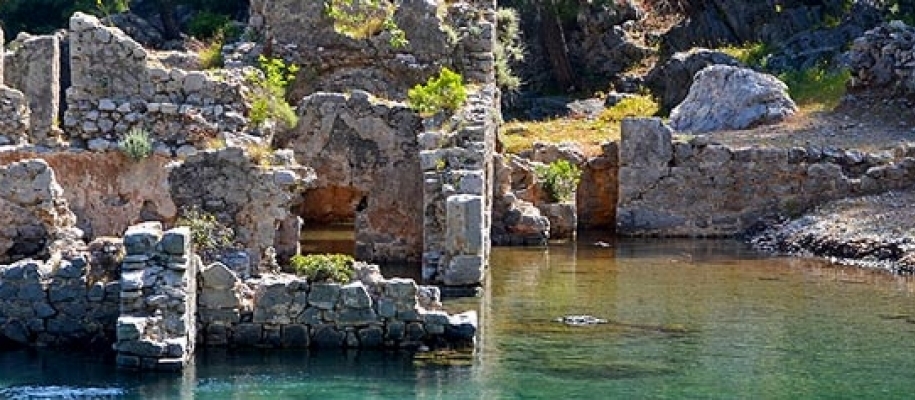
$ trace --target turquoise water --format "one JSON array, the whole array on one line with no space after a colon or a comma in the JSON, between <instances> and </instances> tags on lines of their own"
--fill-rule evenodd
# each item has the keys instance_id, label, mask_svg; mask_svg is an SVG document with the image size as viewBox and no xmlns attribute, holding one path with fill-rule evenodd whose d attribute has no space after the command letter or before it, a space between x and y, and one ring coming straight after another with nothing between
<instances>
[{"instance_id":1,"label":"turquoise water","mask_svg":"<svg viewBox=\"0 0 915 400\"><path fill-rule=\"evenodd\" d=\"M431 399L683 398L694 399L912 398L915 394L915 283L912 279L832 266L817 261L762 257L733 241L618 241L611 248L593 247L584 239L580 245L553 246L549 249L494 249L489 283L483 298L447 302L454 311L477 308L483 319L477 353L467 362L449 366L417 362L407 354L392 352L247 352L211 351L200 353L193 368L180 375L127 373L111 368L108 360L33 351L0 352L0 397L27 398L28 394L64 395L58 397L133 398L267 399L279 398L368 399L426 398ZM566 327L554 319L566 314L590 314L610 321L593 327Z\"/></svg>"}]
</instances>

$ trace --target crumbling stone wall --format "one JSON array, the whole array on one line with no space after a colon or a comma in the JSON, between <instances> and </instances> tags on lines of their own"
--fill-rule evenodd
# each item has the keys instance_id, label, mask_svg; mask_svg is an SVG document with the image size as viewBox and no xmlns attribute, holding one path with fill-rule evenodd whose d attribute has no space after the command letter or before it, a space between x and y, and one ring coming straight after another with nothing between
<instances>
[{"instance_id":1,"label":"crumbling stone wall","mask_svg":"<svg viewBox=\"0 0 915 400\"><path fill-rule=\"evenodd\" d=\"M276 136L273 146L293 149L298 163L313 167L318 175L313 191L344 193L346 197L333 200L347 206L355 216L356 249L355 254L357 259L373 262L419 262L422 251L422 190L417 133L421 131L421 119L414 111L401 104L380 100L365 92L357 90L348 95L336 93L318 93L305 97L298 106L300 122L294 131ZM311 204L304 204L303 208L310 208Z\"/></svg>"},{"instance_id":2,"label":"crumbling stone wall","mask_svg":"<svg viewBox=\"0 0 915 400\"><path fill-rule=\"evenodd\" d=\"M870 154L859 151L810 147L804 148L731 148L698 138L685 142L671 140L671 130L658 119L625 119L622 124L622 139L620 144L619 197L617 212L617 232L624 235L681 236L732 236L742 233L763 218L779 215L797 215L811 207L829 200L883 192L912 186L915 175L915 145L902 145L892 154Z\"/></svg>"},{"instance_id":3,"label":"crumbling stone wall","mask_svg":"<svg viewBox=\"0 0 915 400\"><path fill-rule=\"evenodd\" d=\"M59 36L55 35L32 36L22 33L17 39L8 45L12 50L5 60L4 77L6 84L23 92L30 109L30 123L29 142L51 146L58 144L62 133L59 127L61 67L61 59Z\"/></svg>"},{"instance_id":4,"label":"crumbling stone wall","mask_svg":"<svg viewBox=\"0 0 915 400\"><path fill-rule=\"evenodd\" d=\"M52 168L70 209L76 215L76 226L91 238L103 236L121 236L128 227L138 222L152 220L173 222L177 215L177 209L171 197L168 180L169 172L167 165L173 160L155 155L139 161L129 160L121 151L91 152L39 152L25 148L0 152L0 166L32 158L41 158Z\"/></svg>"},{"instance_id":5,"label":"crumbling stone wall","mask_svg":"<svg viewBox=\"0 0 915 400\"><path fill-rule=\"evenodd\" d=\"M148 222L130 227L124 235L125 256L122 264L120 280L120 314L117 320L117 341L113 347L117 352L116 364L121 368L156 370L180 370L191 360L196 344L196 325L197 275L201 259L192 253L191 232L186 226L163 232L161 222Z\"/></svg>"},{"instance_id":6,"label":"crumbling stone wall","mask_svg":"<svg viewBox=\"0 0 915 400\"><path fill-rule=\"evenodd\" d=\"M856 88L888 88L895 89L904 94L910 95L915 92L915 50L915 29L898 20L886 23L868 31L862 36L854 40L848 54L852 78L849 86Z\"/></svg>"},{"instance_id":7,"label":"crumbling stone wall","mask_svg":"<svg viewBox=\"0 0 915 400\"><path fill-rule=\"evenodd\" d=\"M72 84L67 92L67 110L63 121L69 138L86 141L97 140L115 142L131 129L136 127L148 129L155 140L176 148L188 144L200 148L204 146L207 139L215 137L221 132L239 133L246 128L244 92L244 71L240 69L209 71L189 71L164 66L147 50L118 29L105 26L96 17L76 12L70 20L70 50ZM106 148L96 143L95 148Z\"/></svg>"},{"instance_id":8,"label":"crumbling stone wall","mask_svg":"<svg viewBox=\"0 0 915 400\"><path fill-rule=\"evenodd\" d=\"M54 172L45 161L38 159L31 159L0 167L0 262L7 262L27 257L51 257L65 242L80 238L82 234L75 226L76 218L69 208L60 186L55 178Z\"/></svg>"},{"instance_id":9,"label":"crumbling stone wall","mask_svg":"<svg viewBox=\"0 0 915 400\"><path fill-rule=\"evenodd\" d=\"M275 166L259 165L241 148L236 147L202 152L191 156L170 171L168 179L172 199L179 210L197 209L212 214L219 220L234 230L237 242L248 251L252 261L256 266L267 248L277 246L277 232L281 225L296 217L290 214L291 205L300 190L310 187L315 179L313 170L295 165L290 155L283 163ZM296 253L295 249L276 248L278 252L285 254ZM263 160L268 164L275 160Z\"/></svg>"},{"instance_id":10,"label":"crumbling stone wall","mask_svg":"<svg viewBox=\"0 0 915 400\"><path fill-rule=\"evenodd\" d=\"M403 100L408 89L437 73L443 66L459 70L468 81L475 83L493 83L494 59L492 51L495 34L494 24L495 0L485 0L454 2L433 2L418 0L399 1L393 20L406 33L409 44L403 48L394 48L389 43L389 35L385 33L365 39L353 39L334 31L332 19L326 15L323 2L292 0L251 0L250 26L261 34L273 53L303 68L291 91L291 98L299 98L319 91L344 92L355 89L364 90L381 97Z\"/></svg>"},{"instance_id":11,"label":"crumbling stone wall","mask_svg":"<svg viewBox=\"0 0 915 400\"><path fill-rule=\"evenodd\" d=\"M284 274L269 274L257 279L243 281L230 269L218 262L206 267L201 273L199 307L201 342L208 346L223 346L285 348L329 347L334 348L397 348L439 345L444 342L454 345L472 345L477 324L475 312L450 316L440 309L439 288L419 286L411 279L384 279L376 266L356 263L356 280L348 284L309 282L305 278Z\"/></svg>"},{"instance_id":12,"label":"crumbling stone wall","mask_svg":"<svg viewBox=\"0 0 915 400\"><path fill-rule=\"evenodd\" d=\"M500 116L495 108L497 88L490 84L469 95L467 104L442 126L422 133L420 139L423 149L420 153L423 183L423 224L424 230L423 277L450 286L479 285L483 281L485 269L488 265L492 221L494 169L493 162L496 133Z\"/></svg>"}]
</instances>

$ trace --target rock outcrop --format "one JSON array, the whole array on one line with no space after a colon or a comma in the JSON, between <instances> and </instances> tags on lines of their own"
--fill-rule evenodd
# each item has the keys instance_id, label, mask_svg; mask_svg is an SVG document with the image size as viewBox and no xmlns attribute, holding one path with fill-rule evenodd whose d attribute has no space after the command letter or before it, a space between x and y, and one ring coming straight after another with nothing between
<instances>
[{"instance_id":1,"label":"rock outcrop","mask_svg":"<svg viewBox=\"0 0 915 400\"><path fill-rule=\"evenodd\" d=\"M698 134L723 130L737 130L750 128L759 125L776 123L797 112L797 107L788 94L786 85L773 76L748 69L723 65L712 65L697 73L688 95L671 113L671 127L680 132Z\"/></svg>"}]
</instances>

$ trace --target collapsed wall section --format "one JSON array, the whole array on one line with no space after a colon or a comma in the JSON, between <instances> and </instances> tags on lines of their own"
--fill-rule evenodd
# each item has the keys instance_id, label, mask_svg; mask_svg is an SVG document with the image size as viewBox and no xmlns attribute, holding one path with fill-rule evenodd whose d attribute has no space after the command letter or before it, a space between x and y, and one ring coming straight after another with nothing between
<instances>
[{"instance_id":1,"label":"collapsed wall section","mask_svg":"<svg viewBox=\"0 0 915 400\"><path fill-rule=\"evenodd\" d=\"M292 0L251 0L250 26L263 36L263 42L278 56L301 67L299 77L290 91L292 98L299 98L317 92L344 92L355 89L367 91L381 97L403 101L409 88L425 81L444 67L459 70L468 81L476 83L494 83L494 58L491 44L495 37L494 20L495 0L453 2L413 0L398 1L392 20L405 32L409 43L403 47L391 46L389 34L381 30L364 39L355 39L335 31L333 19L327 15L324 2Z\"/></svg>"},{"instance_id":2,"label":"collapsed wall section","mask_svg":"<svg viewBox=\"0 0 915 400\"><path fill-rule=\"evenodd\" d=\"M240 133L246 128L248 121L244 116L247 109L244 97L244 70L190 71L167 67L156 61L146 49L118 29L105 26L95 17L77 12L70 19L70 50L72 83L67 92L67 108L63 122L70 140L94 141L92 148L114 147L114 143L133 128L142 128L149 131L153 139L172 147L187 145L203 148L208 140L223 132Z\"/></svg>"},{"instance_id":3,"label":"collapsed wall section","mask_svg":"<svg viewBox=\"0 0 915 400\"><path fill-rule=\"evenodd\" d=\"M50 146L58 144L63 134L59 126L61 70L61 50L59 35L47 35L35 36L21 34L8 46L13 50L7 55L3 72L6 85L20 90L27 100L30 111L29 135L28 142Z\"/></svg>"},{"instance_id":4,"label":"collapsed wall section","mask_svg":"<svg viewBox=\"0 0 915 400\"><path fill-rule=\"evenodd\" d=\"M848 151L810 147L782 148L732 148L697 138L688 142L672 141L671 129L657 119L627 119L622 122L622 137L620 145L619 198L617 213L617 232L622 235L711 237L739 235L762 219L779 215L797 215L814 206L830 200L910 187L915 177L915 145L902 145L892 155L870 154L855 150Z\"/></svg>"}]
</instances>

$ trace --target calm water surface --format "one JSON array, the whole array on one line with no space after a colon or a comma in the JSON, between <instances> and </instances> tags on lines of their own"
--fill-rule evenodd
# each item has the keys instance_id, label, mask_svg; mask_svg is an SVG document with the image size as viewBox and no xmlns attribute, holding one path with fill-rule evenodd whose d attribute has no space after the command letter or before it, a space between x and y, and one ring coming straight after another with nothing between
<instances>
[{"instance_id":1,"label":"calm water surface","mask_svg":"<svg viewBox=\"0 0 915 400\"><path fill-rule=\"evenodd\" d=\"M910 278L899 278L848 268L832 267L816 261L762 257L731 241L618 241L610 248L595 247L583 239L580 244L538 249L494 249L489 284L482 299L448 301L451 310L478 309L483 320L477 353L468 365L448 366L420 364L405 354L389 352L244 352L206 351L199 355L194 366L181 375L125 373L111 368L108 360L24 351L0 352L0 397L39 398L43 395L76 398L81 395L118 398L271 399L275 398L372 399L427 398L437 399L680 398L764 399L835 398L914 398L915 390L915 285ZM610 321L594 327L567 327L553 320L566 314L590 314Z\"/></svg>"}]
</instances>

